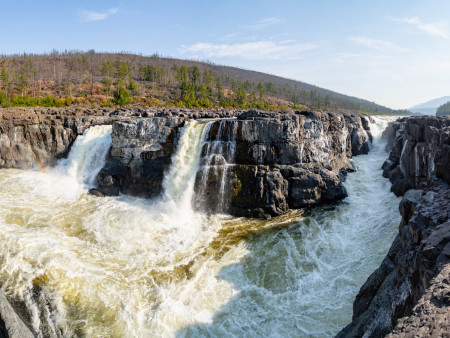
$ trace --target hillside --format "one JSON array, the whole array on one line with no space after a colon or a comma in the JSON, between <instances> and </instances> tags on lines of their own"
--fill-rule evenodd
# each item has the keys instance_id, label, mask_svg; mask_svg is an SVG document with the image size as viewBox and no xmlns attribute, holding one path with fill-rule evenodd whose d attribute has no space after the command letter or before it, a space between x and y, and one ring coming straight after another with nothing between
<instances>
[{"instance_id":1,"label":"hillside","mask_svg":"<svg viewBox=\"0 0 450 338\"><path fill-rule=\"evenodd\" d=\"M212 63L161 57L157 55L145 56L123 53L116 54L89 52L55 52L48 54L30 54L3 56L0 65L0 106L60 106L76 104L81 105L100 106L123 105L132 103L153 106L178 106L211 108L216 107L228 107L282 109L290 108L303 109L354 111L373 113L394 113L391 109L369 101L341 94L305 83L259 72L232 67L216 65Z\"/></svg>"}]
</instances>

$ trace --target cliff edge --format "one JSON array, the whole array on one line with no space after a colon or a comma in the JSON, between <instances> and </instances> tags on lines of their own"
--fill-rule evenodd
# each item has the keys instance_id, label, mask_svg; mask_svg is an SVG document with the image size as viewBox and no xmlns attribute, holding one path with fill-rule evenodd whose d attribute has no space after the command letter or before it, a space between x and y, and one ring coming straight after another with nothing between
<instances>
[{"instance_id":1,"label":"cliff edge","mask_svg":"<svg viewBox=\"0 0 450 338\"><path fill-rule=\"evenodd\" d=\"M384 175L393 182L392 189L397 195L403 195L399 208L402 218L399 228L399 232L386 257L376 271L370 276L357 295L353 305L353 321L336 336L338 337L410 337L414 336L439 337L450 336L450 171L450 118L415 117L401 119L391 124L383 134L388 139L387 148L390 152L388 160L383 165Z\"/></svg>"}]
</instances>

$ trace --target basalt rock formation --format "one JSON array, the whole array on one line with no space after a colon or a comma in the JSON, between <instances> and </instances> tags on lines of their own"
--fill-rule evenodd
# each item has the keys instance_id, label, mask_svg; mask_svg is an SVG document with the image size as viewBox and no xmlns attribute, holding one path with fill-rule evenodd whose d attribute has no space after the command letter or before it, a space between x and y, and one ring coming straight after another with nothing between
<instances>
[{"instance_id":1,"label":"basalt rock formation","mask_svg":"<svg viewBox=\"0 0 450 338\"><path fill-rule=\"evenodd\" d=\"M398 196L403 195L408 189L421 188L427 187L435 176L440 177L450 182L450 117L425 117L403 118L389 125L382 135L388 140L387 148L390 152L389 157L383 165L383 176L389 178L392 183L392 191Z\"/></svg>"},{"instance_id":2,"label":"basalt rock formation","mask_svg":"<svg viewBox=\"0 0 450 338\"><path fill-rule=\"evenodd\" d=\"M115 118L110 116L111 110L70 109L46 108L12 108L10 109L0 109L0 168L8 168L29 169L35 166L45 166L54 165L58 159L67 155L70 147L78 135L82 134L89 126L101 124L110 124Z\"/></svg>"},{"instance_id":3,"label":"basalt rock formation","mask_svg":"<svg viewBox=\"0 0 450 338\"><path fill-rule=\"evenodd\" d=\"M341 183L346 172L353 169L349 160L351 156L369 152L370 139L369 120L364 116L353 114L301 112L293 113L280 113L249 111L244 113L223 115L219 117L230 117L237 115L236 119L222 119L210 122L206 128L201 153L201 165L197 173L195 206L206 211L219 211L241 216L266 217L282 214L290 208L299 208L341 199L347 195ZM111 151L105 166L98 175L98 190L107 195L122 193L145 197L155 197L161 193L164 174L169 166L184 125L187 119L197 117L192 114L170 114L164 113L148 118L113 123Z\"/></svg>"},{"instance_id":4,"label":"basalt rock formation","mask_svg":"<svg viewBox=\"0 0 450 338\"><path fill-rule=\"evenodd\" d=\"M398 234L389 252L377 270L370 276L357 295L353 307L353 321L339 333L337 337L410 337L414 336L439 337L450 336L450 184L449 176L450 118L415 117L402 119L392 124L386 131L385 135L388 139L387 149L391 150L389 158L383 166L385 175L389 177L393 183L393 192L404 195L399 207L402 218Z\"/></svg>"},{"instance_id":5,"label":"basalt rock formation","mask_svg":"<svg viewBox=\"0 0 450 338\"><path fill-rule=\"evenodd\" d=\"M67 107L63 108L0 108L0 168L8 168L29 169L37 166L53 166L59 158L66 156L77 136L83 134L86 129L95 125L111 124L115 121L135 119L152 116L157 113L157 109L129 108L101 108L97 109ZM196 117L214 117L229 116L232 112L227 111L223 112L194 113L187 110L178 109L168 114L183 116L191 114Z\"/></svg>"}]
</instances>

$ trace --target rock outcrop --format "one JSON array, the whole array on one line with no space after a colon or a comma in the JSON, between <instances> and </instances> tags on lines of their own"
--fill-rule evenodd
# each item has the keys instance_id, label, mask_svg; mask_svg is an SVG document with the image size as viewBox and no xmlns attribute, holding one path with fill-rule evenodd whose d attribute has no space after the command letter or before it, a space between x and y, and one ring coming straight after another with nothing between
<instances>
[{"instance_id":1,"label":"rock outcrop","mask_svg":"<svg viewBox=\"0 0 450 338\"><path fill-rule=\"evenodd\" d=\"M12 108L10 109L0 109L0 168L8 168L29 169L39 165L43 167L54 165L59 158L66 156L72 144L78 135L82 134L89 126L101 124L110 124L119 117L111 115L112 109L99 110L81 109L36 108L32 109L22 108Z\"/></svg>"},{"instance_id":2,"label":"rock outcrop","mask_svg":"<svg viewBox=\"0 0 450 338\"><path fill-rule=\"evenodd\" d=\"M370 276L357 295L353 307L353 321L339 333L338 337L407 337L418 336L441 337L450 336L450 187L447 174L450 169L448 162L449 132L449 118L417 117L402 119L390 125L385 134L388 140L387 148L391 150L389 158L383 166L385 175L389 177L393 183L393 190L397 195L404 194L399 209L402 216L398 234L387 255L377 270Z\"/></svg>"},{"instance_id":3,"label":"rock outcrop","mask_svg":"<svg viewBox=\"0 0 450 338\"><path fill-rule=\"evenodd\" d=\"M30 330L24 323L14 310L4 295L0 292L0 337L10 337L27 338L31 338L35 337L34 335Z\"/></svg>"},{"instance_id":4,"label":"rock outcrop","mask_svg":"<svg viewBox=\"0 0 450 338\"><path fill-rule=\"evenodd\" d=\"M409 189L428 187L434 177L441 177L450 183L450 117L435 117L423 116L425 117L403 118L389 125L383 135L388 141L387 147L390 152L389 157L383 165L383 175L389 178L393 184L392 191L399 196Z\"/></svg>"},{"instance_id":5,"label":"rock outcrop","mask_svg":"<svg viewBox=\"0 0 450 338\"><path fill-rule=\"evenodd\" d=\"M38 166L53 166L59 158L66 156L74 140L88 128L95 125L111 124L115 121L127 120L131 121L144 117L150 117L154 115L177 116L183 119L190 118L212 118L229 117L239 113L239 111L226 110L208 111L195 111L184 109L157 110L156 108L142 108L138 107L130 108L78 108L74 107L54 108L0 108L0 168L9 168L28 169Z\"/></svg>"},{"instance_id":6,"label":"rock outcrop","mask_svg":"<svg viewBox=\"0 0 450 338\"><path fill-rule=\"evenodd\" d=\"M354 114L300 112L294 113L277 113L249 111L238 115L236 119L225 119L209 122L202 148L201 166L198 172L195 187L196 193L195 204L198 208L213 212L222 211L241 216L266 217L282 214L290 208L299 208L341 199L347 195L341 183L347 171L353 170L349 160L351 156L369 152L370 135L368 118ZM185 114L158 114L150 118L116 122L113 124L111 152L105 166L98 175L98 190L107 195L122 193L146 197L155 197L161 193L164 174L170 164L185 121L196 116Z\"/></svg>"}]
</instances>

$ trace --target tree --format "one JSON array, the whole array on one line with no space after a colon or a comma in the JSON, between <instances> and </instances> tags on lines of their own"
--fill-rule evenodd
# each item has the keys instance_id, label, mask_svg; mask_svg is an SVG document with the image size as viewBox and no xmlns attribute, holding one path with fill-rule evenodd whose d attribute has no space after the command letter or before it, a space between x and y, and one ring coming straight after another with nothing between
<instances>
[{"instance_id":1,"label":"tree","mask_svg":"<svg viewBox=\"0 0 450 338\"><path fill-rule=\"evenodd\" d=\"M21 92L22 98L24 95L24 93L29 83L29 75L25 66L23 65L22 65L19 70L18 77L18 88Z\"/></svg>"},{"instance_id":2,"label":"tree","mask_svg":"<svg viewBox=\"0 0 450 338\"><path fill-rule=\"evenodd\" d=\"M118 105L125 105L129 103L130 101L129 96L129 92L126 90L124 85L122 81L120 81L117 85L117 89L114 93L113 103L117 104Z\"/></svg>"},{"instance_id":3,"label":"tree","mask_svg":"<svg viewBox=\"0 0 450 338\"><path fill-rule=\"evenodd\" d=\"M5 88L5 92L6 98L9 98L9 95L11 83L9 74L6 70L5 66L3 66L0 75L0 79L2 83L4 88Z\"/></svg>"},{"instance_id":4,"label":"tree","mask_svg":"<svg viewBox=\"0 0 450 338\"><path fill-rule=\"evenodd\" d=\"M442 105L438 108L436 112L436 116L441 116L450 115L450 101L448 101L448 102Z\"/></svg>"},{"instance_id":5,"label":"tree","mask_svg":"<svg viewBox=\"0 0 450 338\"><path fill-rule=\"evenodd\" d=\"M189 71L188 69L189 75L189 79L192 84L194 87L195 89L198 85L201 77L201 74L199 68L196 66L192 66L194 67L189 67Z\"/></svg>"},{"instance_id":6,"label":"tree","mask_svg":"<svg viewBox=\"0 0 450 338\"><path fill-rule=\"evenodd\" d=\"M257 86L257 91L259 95L259 100L262 101L264 96L264 87L262 83L260 81Z\"/></svg>"},{"instance_id":7,"label":"tree","mask_svg":"<svg viewBox=\"0 0 450 338\"><path fill-rule=\"evenodd\" d=\"M235 101L240 105L245 105L246 101L246 93L243 87L243 83L242 85L241 83L236 91L235 96Z\"/></svg>"},{"instance_id":8,"label":"tree","mask_svg":"<svg viewBox=\"0 0 450 338\"><path fill-rule=\"evenodd\" d=\"M187 85L188 79L188 74L187 67L183 65L179 68L179 69L176 75L176 78L180 85L180 87Z\"/></svg>"},{"instance_id":9,"label":"tree","mask_svg":"<svg viewBox=\"0 0 450 338\"><path fill-rule=\"evenodd\" d=\"M128 76L129 70L128 65L124 62L123 62L119 59L117 59L115 63L115 76L117 81L122 81Z\"/></svg>"},{"instance_id":10,"label":"tree","mask_svg":"<svg viewBox=\"0 0 450 338\"><path fill-rule=\"evenodd\" d=\"M195 102L196 99L195 94L195 89L192 84L189 83L184 85L180 88L182 89L181 96L181 101L182 101L188 106L192 106Z\"/></svg>"},{"instance_id":11,"label":"tree","mask_svg":"<svg viewBox=\"0 0 450 338\"><path fill-rule=\"evenodd\" d=\"M224 98L224 95L223 88L219 80L216 82L216 86L217 98L220 103Z\"/></svg>"},{"instance_id":12,"label":"tree","mask_svg":"<svg viewBox=\"0 0 450 338\"><path fill-rule=\"evenodd\" d=\"M112 84L113 70L113 66L112 62L108 60L103 64L102 71L103 79L102 81L105 87L107 96L110 96L110 91Z\"/></svg>"}]
</instances>

